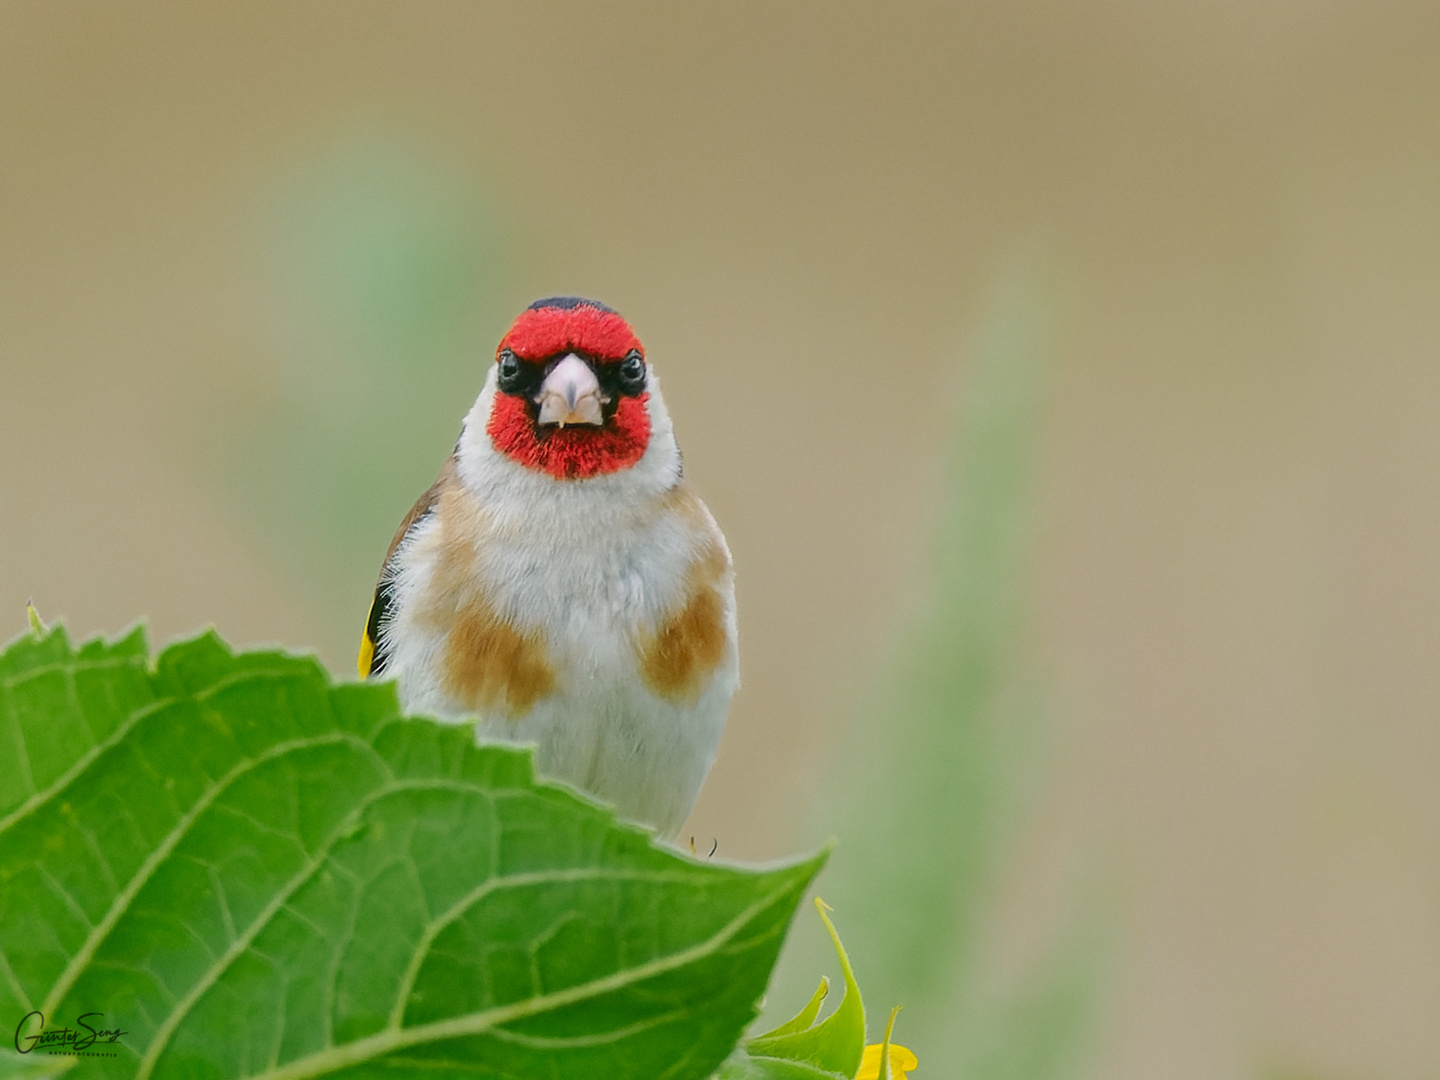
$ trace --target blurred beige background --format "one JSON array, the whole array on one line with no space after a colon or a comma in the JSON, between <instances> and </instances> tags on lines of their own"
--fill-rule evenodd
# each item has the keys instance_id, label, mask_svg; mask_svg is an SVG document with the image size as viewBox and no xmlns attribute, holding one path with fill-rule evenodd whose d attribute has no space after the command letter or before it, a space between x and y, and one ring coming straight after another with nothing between
<instances>
[{"instance_id":1,"label":"blurred beige background","mask_svg":"<svg viewBox=\"0 0 1440 1080\"><path fill-rule=\"evenodd\" d=\"M1440 1058L1440 7L1431 2L1088 0L879 5L476 3L5 4L0 9L0 622L19 632L26 598L82 636L147 616L157 643L212 622L233 639L311 649L345 675L390 531L447 452L499 332L533 297L571 291L608 301L632 320L663 377L691 475L728 533L740 568L744 685L693 828L739 858L790 852L838 731L879 673L916 594L958 367L987 284L1017 244L1043 247L1064 287L1065 326L1047 384L1034 604L1057 739L998 925L1018 954L1076 863L1104 867L1118 901L1117 958L1093 1072L1125 1080L1262 1076L1269 1070L1372 1080L1435 1077Z\"/></svg>"}]
</instances>

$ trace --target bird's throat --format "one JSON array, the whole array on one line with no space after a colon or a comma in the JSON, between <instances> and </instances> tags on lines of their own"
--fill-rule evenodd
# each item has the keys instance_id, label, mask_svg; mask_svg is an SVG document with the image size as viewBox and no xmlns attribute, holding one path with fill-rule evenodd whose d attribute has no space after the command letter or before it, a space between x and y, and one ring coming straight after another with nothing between
<instances>
[{"instance_id":1,"label":"bird's throat","mask_svg":"<svg viewBox=\"0 0 1440 1080\"><path fill-rule=\"evenodd\" d=\"M486 429L495 449L521 464L563 480L584 479L633 467L644 454L650 438L650 420L647 406L648 394L622 398L611 417L602 425L539 426L526 402L519 397L497 392Z\"/></svg>"}]
</instances>

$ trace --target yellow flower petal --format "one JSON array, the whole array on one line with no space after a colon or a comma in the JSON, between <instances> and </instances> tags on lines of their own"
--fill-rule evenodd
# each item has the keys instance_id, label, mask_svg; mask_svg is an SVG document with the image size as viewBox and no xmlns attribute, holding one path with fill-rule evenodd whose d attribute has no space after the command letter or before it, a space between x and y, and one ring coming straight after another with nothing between
<instances>
[{"instance_id":1,"label":"yellow flower petal","mask_svg":"<svg viewBox=\"0 0 1440 1080\"><path fill-rule=\"evenodd\" d=\"M907 1080L907 1072L918 1067L918 1061L913 1053L905 1047L892 1043L890 1047L890 1072L891 1080ZM883 1044L873 1044L866 1047L860 1068L854 1080L879 1080L882 1048Z\"/></svg>"}]
</instances>

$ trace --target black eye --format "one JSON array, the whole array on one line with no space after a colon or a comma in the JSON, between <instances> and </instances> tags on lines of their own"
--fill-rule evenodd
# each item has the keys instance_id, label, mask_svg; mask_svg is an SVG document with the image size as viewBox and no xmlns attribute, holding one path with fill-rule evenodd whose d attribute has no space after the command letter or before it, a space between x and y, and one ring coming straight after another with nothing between
<instances>
[{"instance_id":1,"label":"black eye","mask_svg":"<svg viewBox=\"0 0 1440 1080\"><path fill-rule=\"evenodd\" d=\"M631 351L621 362L618 369L619 378L622 391L632 395L638 394L644 387L646 380L646 369L644 361L638 352Z\"/></svg>"},{"instance_id":2,"label":"black eye","mask_svg":"<svg viewBox=\"0 0 1440 1080\"><path fill-rule=\"evenodd\" d=\"M521 363L508 349L500 354L498 362L498 387L503 392L512 393L519 389L523 380L523 375Z\"/></svg>"}]
</instances>

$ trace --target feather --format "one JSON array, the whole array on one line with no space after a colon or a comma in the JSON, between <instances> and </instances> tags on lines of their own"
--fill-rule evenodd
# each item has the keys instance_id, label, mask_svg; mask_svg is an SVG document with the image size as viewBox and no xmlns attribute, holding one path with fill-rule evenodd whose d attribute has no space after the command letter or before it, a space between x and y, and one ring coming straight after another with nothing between
<instances>
[{"instance_id":1,"label":"feather","mask_svg":"<svg viewBox=\"0 0 1440 1080\"><path fill-rule=\"evenodd\" d=\"M419 498L404 519L394 535L387 551L363 632L357 665L361 678L383 675L389 662L391 650L384 636L394 604L394 577L396 555L405 539L415 527L435 512L443 487L456 476L456 461L453 454L446 462L436 480Z\"/></svg>"}]
</instances>

